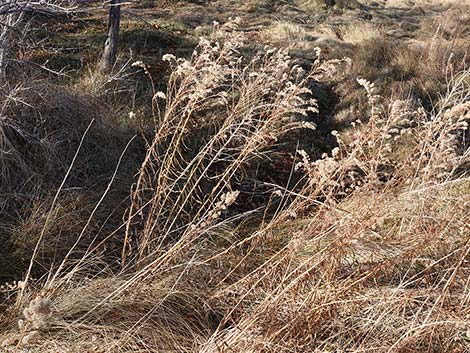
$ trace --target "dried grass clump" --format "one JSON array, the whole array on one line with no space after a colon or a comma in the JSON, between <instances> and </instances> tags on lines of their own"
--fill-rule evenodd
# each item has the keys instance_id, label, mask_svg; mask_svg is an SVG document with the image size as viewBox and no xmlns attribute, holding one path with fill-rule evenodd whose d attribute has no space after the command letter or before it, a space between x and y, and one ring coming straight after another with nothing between
<instances>
[{"instance_id":1,"label":"dried grass clump","mask_svg":"<svg viewBox=\"0 0 470 353\"><path fill-rule=\"evenodd\" d=\"M49 194L43 195L16 196L23 202L22 206L16 204L17 218L8 222L4 221L0 222L0 235L3 246L0 250L0 275L1 281L10 281L19 277L29 266L31 257L37 244L40 250L34 262L32 276L36 278L40 277L62 260L80 236L84 239L73 251L73 258L80 258L92 244L96 245L119 225L122 221L122 213L127 205L121 204L124 197L120 189L127 186L115 185L116 191L109 192L105 201L90 219L93 210L100 197L101 188L90 190L71 191L63 192L53 205L53 196ZM120 240L114 244L109 239L106 245L102 244L100 248L104 255L110 256L116 246L120 246ZM5 212L3 217L8 217L9 213ZM10 199L10 203L19 202Z\"/></svg>"},{"instance_id":2,"label":"dried grass clump","mask_svg":"<svg viewBox=\"0 0 470 353\"><path fill-rule=\"evenodd\" d=\"M452 40L456 40L468 38L468 36L470 33L470 14L469 16L470 4L462 4L458 6L452 6L447 10L445 11L435 20L446 39Z\"/></svg>"},{"instance_id":3,"label":"dried grass clump","mask_svg":"<svg viewBox=\"0 0 470 353\"><path fill-rule=\"evenodd\" d=\"M41 276L57 260L68 251L86 223L89 214L95 205L107 179L111 176L129 136L129 132L107 117L103 108L95 98L77 93L72 90L33 81L15 86L4 85L0 93L0 191L2 195L0 203L0 277L2 281L14 279L27 268L35 245L40 241L41 257L36 259L35 269L45 266L33 275ZM107 221L122 217L114 215L108 218L113 209L119 209L118 205L126 195L118 195L123 188L127 193L130 182L125 182L132 177L122 172L112 194L106 201L115 202L108 207L101 207L98 213L103 219L90 221L89 234L101 227L110 229ZM73 188L59 196L55 205L51 190L56 190L64 180L63 188ZM125 162L128 172L132 174L132 163ZM64 181L65 174L72 163L73 167ZM40 239L41 232L46 236L46 240ZM46 216L53 205L53 210ZM98 236L94 233L91 238Z\"/></svg>"},{"instance_id":4,"label":"dried grass clump","mask_svg":"<svg viewBox=\"0 0 470 353\"><path fill-rule=\"evenodd\" d=\"M468 41L464 34L459 34L458 28L465 33L467 26L465 20L465 15L457 16L464 13L467 6L463 5L463 9L456 6L452 7L441 16L423 23L423 27L417 33L416 38L405 41L398 40L391 35L379 32L371 38L358 42L351 48L346 48L346 54L351 58L353 66L349 76L339 84L338 91L343 97L339 109L350 109L354 112L347 114L350 122L362 117L366 108L365 101L357 93L352 84L354 78L363 77L372 82L379 88L385 97L404 100L409 99L421 102L427 110L431 110L446 91L449 78L468 68L470 61ZM459 22L459 26L449 24L453 22ZM455 29L446 30L449 26ZM362 33L369 33L367 29ZM345 55L344 51L339 55Z\"/></svg>"},{"instance_id":5,"label":"dried grass clump","mask_svg":"<svg viewBox=\"0 0 470 353\"><path fill-rule=\"evenodd\" d=\"M270 42L277 44L284 42L292 43L292 45L301 43L306 41L307 34L304 28L298 24L278 21L268 29L266 30L264 34Z\"/></svg>"},{"instance_id":6,"label":"dried grass clump","mask_svg":"<svg viewBox=\"0 0 470 353\"><path fill-rule=\"evenodd\" d=\"M359 22L350 24L341 29L341 36L344 41L350 43L354 44L369 43L375 40L380 40L384 35L383 30L372 24L368 22Z\"/></svg>"},{"instance_id":7,"label":"dried grass clump","mask_svg":"<svg viewBox=\"0 0 470 353\"><path fill-rule=\"evenodd\" d=\"M0 117L0 191L7 192L46 185L57 185L65 173L78 147L83 134L92 121L94 126L83 143L81 157L77 162L73 177L75 181L83 181L91 175L108 174L117 159L119 142L124 138L112 133L118 133L118 127L104 117L97 101L92 98L47 85L35 84L12 87L6 86L0 93L1 108Z\"/></svg>"},{"instance_id":8,"label":"dried grass clump","mask_svg":"<svg viewBox=\"0 0 470 353\"><path fill-rule=\"evenodd\" d=\"M130 214L133 218L136 210L145 216L140 223L143 228L136 239L126 238L138 247L140 261L150 254L164 252L164 244L173 239L187 236L191 239L199 237L210 229L207 221L221 196L228 191L237 189L237 185L241 185L248 169L264 156L280 137L295 129L315 129L314 125L301 120L311 112L317 111L317 105L306 85L311 76L293 62L285 50L270 49L257 55L247 62L239 53L242 43L239 36L235 34L222 45L203 39L190 60L176 59L166 94L154 97L157 113L156 122L157 128L154 139L143 164L133 195L133 203ZM149 198L146 190L156 190ZM129 222L137 221L129 217Z\"/></svg>"},{"instance_id":9,"label":"dried grass clump","mask_svg":"<svg viewBox=\"0 0 470 353\"><path fill-rule=\"evenodd\" d=\"M203 346L202 352L307 352L348 350L362 352L373 350L380 352L395 351L464 351L467 344L464 337L468 329L467 312L468 269L463 264L469 253L467 234L468 230L468 194L461 193L469 187L468 179L452 186L444 184L395 196L385 192L359 193L337 204L320 206L311 219L302 221L296 231L294 224L287 228L292 232L282 235L291 239L289 244L261 266L219 293L221 297L236 293L239 319L235 325L214 334L213 338Z\"/></svg>"},{"instance_id":10,"label":"dried grass clump","mask_svg":"<svg viewBox=\"0 0 470 353\"><path fill-rule=\"evenodd\" d=\"M327 198L334 197L342 197L358 189L367 189L382 188L381 184L388 185L401 185L406 184L412 187L426 183L439 183L468 173L469 146L467 136L469 117L469 88L468 84L469 72L465 71L453 78L448 87L448 91L434 111L427 113L423 107L417 106L410 101L396 100L391 102L387 110L384 98L377 94L376 86L365 79L358 79L358 83L363 86L367 93L370 111L365 123L358 119L351 123L351 128L343 134L333 131L339 146L333 149L331 155L325 155L322 159L312 162L305 153L301 153L302 161L297 165L307 170L315 198L319 194Z\"/></svg>"}]
</instances>

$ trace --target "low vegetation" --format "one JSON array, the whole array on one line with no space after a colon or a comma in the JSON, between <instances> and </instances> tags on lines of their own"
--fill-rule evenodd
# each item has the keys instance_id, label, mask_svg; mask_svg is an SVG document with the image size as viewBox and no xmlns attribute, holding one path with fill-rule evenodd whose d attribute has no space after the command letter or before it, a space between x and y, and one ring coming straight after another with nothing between
<instances>
[{"instance_id":1,"label":"low vegetation","mask_svg":"<svg viewBox=\"0 0 470 353\"><path fill-rule=\"evenodd\" d=\"M251 1L245 4L226 0L202 4L147 1L129 5L127 13L139 16L139 20L124 17L120 57L111 73L99 72L91 40L82 49L65 50L77 35L97 37L105 11L82 12L69 23L41 19L56 31L53 37L32 29L29 35L40 43L27 51L30 63L18 60L9 65L0 93L0 351L5 352L369 352L465 352L470 350L470 147L467 128L470 121L469 12L462 2L422 4L349 2ZM153 22L151 10L158 8L158 22ZM54 57L54 69L41 59ZM54 46L63 45L65 54L57 53ZM197 15L204 8L207 18ZM14 52L21 58L21 45ZM81 63L70 69L68 62Z\"/></svg>"}]
</instances>

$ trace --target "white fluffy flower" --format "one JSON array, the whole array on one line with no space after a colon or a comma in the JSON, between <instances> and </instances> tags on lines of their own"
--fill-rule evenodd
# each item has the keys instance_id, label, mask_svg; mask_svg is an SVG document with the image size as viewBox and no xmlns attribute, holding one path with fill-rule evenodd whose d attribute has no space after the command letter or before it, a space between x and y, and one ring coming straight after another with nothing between
<instances>
[{"instance_id":1,"label":"white fluffy flower","mask_svg":"<svg viewBox=\"0 0 470 353\"><path fill-rule=\"evenodd\" d=\"M155 98L159 98L165 100L166 98L166 94L164 92L160 91L158 93L157 91L154 97Z\"/></svg>"},{"instance_id":2,"label":"white fluffy flower","mask_svg":"<svg viewBox=\"0 0 470 353\"><path fill-rule=\"evenodd\" d=\"M145 67L145 64L141 61L136 61L132 63L131 66L134 67Z\"/></svg>"},{"instance_id":3,"label":"white fluffy flower","mask_svg":"<svg viewBox=\"0 0 470 353\"><path fill-rule=\"evenodd\" d=\"M164 54L162 57L162 61L168 61L166 62L176 61L176 56L172 54Z\"/></svg>"}]
</instances>

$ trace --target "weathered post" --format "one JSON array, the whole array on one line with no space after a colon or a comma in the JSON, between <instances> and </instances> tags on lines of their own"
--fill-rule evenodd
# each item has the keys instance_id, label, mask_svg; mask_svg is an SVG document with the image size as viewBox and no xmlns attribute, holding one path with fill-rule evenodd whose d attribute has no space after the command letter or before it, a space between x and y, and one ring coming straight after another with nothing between
<instances>
[{"instance_id":1,"label":"weathered post","mask_svg":"<svg viewBox=\"0 0 470 353\"><path fill-rule=\"evenodd\" d=\"M103 53L101 61L101 70L105 72L109 72L113 67L116 61L118 49L118 42L120 22L121 11L120 0L111 0L109 13L108 28L107 38L105 44Z\"/></svg>"}]
</instances>

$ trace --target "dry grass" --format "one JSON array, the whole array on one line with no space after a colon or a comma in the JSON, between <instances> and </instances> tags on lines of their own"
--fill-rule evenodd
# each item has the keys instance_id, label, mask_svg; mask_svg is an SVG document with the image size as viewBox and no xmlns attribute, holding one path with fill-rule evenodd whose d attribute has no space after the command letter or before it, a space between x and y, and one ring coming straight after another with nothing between
<instances>
[{"instance_id":1,"label":"dry grass","mask_svg":"<svg viewBox=\"0 0 470 353\"><path fill-rule=\"evenodd\" d=\"M2 244L0 251L0 276L2 282L17 279L28 268L36 243L41 254L35 261L34 277L41 276L67 253L83 229L90 214L118 163L119 155L130 137L129 131L106 116L104 107L92 96L36 81L27 85L10 87L6 84L1 93L2 109L0 120L0 191L1 195L0 210L0 237ZM133 170L137 169L138 161L125 160L121 164L122 171L114 182L113 188L97 213L84 230L87 239L101 239L102 235L110 231L110 223L119 221L126 206L121 202L127 197ZM64 181L64 190L53 205L54 192L59 186L73 159L72 171ZM86 251L88 244L80 247L77 251ZM44 240L39 236L44 232Z\"/></svg>"},{"instance_id":2,"label":"dry grass","mask_svg":"<svg viewBox=\"0 0 470 353\"><path fill-rule=\"evenodd\" d=\"M424 105L427 110L431 110L436 101L445 94L450 77L454 76L457 72L467 69L470 62L469 49L468 43L463 40L466 36L467 27L464 18L455 9L451 8L438 17L424 23L418 38L404 42L382 32L364 30L362 40L357 40L353 48L345 48L353 63L353 69L343 82L338 85L338 93L344 98L339 106L339 110L345 109L342 119L350 122L362 116L367 107L364 95L358 95L358 91L353 87L353 77L363 77L372 82L380 89L384 96L400 100L406 100L410 99ZM451 24L457 21L461 23L458 27Z\"/></svg>"},{"instance_id":3,"label":"dry grass","mask_svg":"<svg viewBox=\"0 0 470 353\"><path fill-rule=\"evenodd\" d=\"M73 96L47 88L28 95L24 87L5 93L0 130L1 189L8 197L1 203L0 236L7 239L10 268L2 265L0 275L11 282L0 288L0 340L2 351L61 352L192 352L464 352L470 349L469 301L470 285L470 197L468 124L470 120L470 73L456 47L440 36L433 39L426 51L420 53L387 41L384 36L350 34L356 50L351 60L325 60L320 49L310 71L306 72L290 57L288 49L260 48L251 56L243 54L248 46L238 18L228 23L214 26L212 36L203 39L190 58L162 57L171 70L165 90L159 92L146 62L135 62L130 66L152 82L153 95L146 110L151 113L152 130L143 133L146 148L135 177L120 174L126 152L139 157L143 152L105 138L128 142L128 134L103 112L88 95ZM333 135L336 144L320 158L313 158L319 151L298 149L295 144L282 142L296 130L314 130L318 109L315 86L332 80L341 81L361 99L362 107L349 115L350 125L339 131L319 131ZM406 79L433 98L422 104L415 97L397 94L389 80ZM287 176L279 182L261 180L265 164L275 164L273 173ZM107 80L81 82L91 95L99 95ZM37 188L20 209L22 190L30 191ZM21 148L21 143L30 143L36 138L38 150ZM82 190L73 187L98 180L102 182ZM21 219L13 223L2 219L16 212ZM48 119L36 122L34 112L47 113ZM411 65L418 57L428 64ZM78 146L87 158L79 159ZM96 126L85 133L94 119ZM356 79L360 72L366 79Z\"/></svg>"},{"instance_id":4,"label":"dry grass","mask_svg":"<svg viewBox=\"0 0 470 353\"><path fill-rule=\"evenodd\" d=\"M20 188L24 191L26 182L37 188L41 183L52 184L62 177L76 151L76 147L90 123L94 125L89 137L84 141L83 152L73 176L77 180L85 180L90 173L96 175L109 173L117 159L114 155L119 148L119 139L126 139L117 134L113 137L112 132L117 130L115 123L104 115L100 102L92 97L76 92L65 92L62 88L39 83L25 86L4 87L1 93L2 107L0 126L0 143L2 147L1 162L1 173L2 183L0 188L3 192L14 191ZM106 130L111 134L102 134Z\"/></svg>"},{"instance_id":5,"label":"dry grass","mask_svg":"<svg viewBox=\"0 0 470 353\"><path fill-rule=\"evenodd\" d=\"M298 42L304 42L306 37L306 33L304 28L297 24L293 24L286 22L277 22L270 28L265 33L269 41L273 42L278 44L284 42L293 45Z\"/></svg>"},{"instance_id":6,"label":"dry grass","mask_svg":"<svg viewBox=\"0 0 470 353\"><path fill-rule=\"evenodd\" d=\"M355 44L373 41L379 39L383 36L383 31L371 24L366 22L361 22L359 23L354 23L347 26L341 30L343 40L349 43Z\"/></svg>"}]
</instances>

